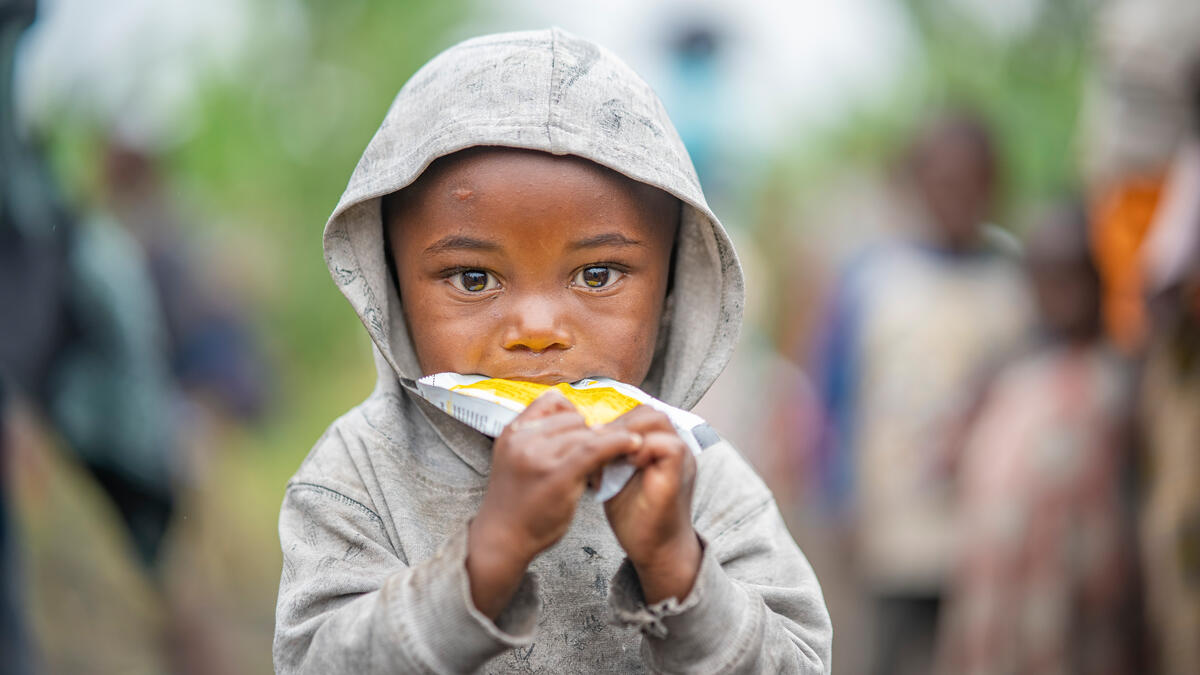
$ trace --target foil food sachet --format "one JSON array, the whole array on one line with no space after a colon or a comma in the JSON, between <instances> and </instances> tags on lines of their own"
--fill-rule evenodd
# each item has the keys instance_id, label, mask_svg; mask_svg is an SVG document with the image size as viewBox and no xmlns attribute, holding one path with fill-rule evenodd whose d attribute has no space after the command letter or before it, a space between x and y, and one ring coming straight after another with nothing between
<instances>
[{"instance_id":1,"label":"foil food sachet","mask_svg":"<svg viewBox=\"0 0 1200 675\"><path fill-rule=\"evenodd\" d=\"M539 396L552 389L557 390L575 406L590 427L605 424L640 405L647 405L665 414L687 446L696 454L719 439L702 418L690 412L668 405L633 386L607 378L586 378L577 382L552 385L446 372L423 377L418 380L402 379L403 386L467 425L491 437L499 436L507 425ZM597 501L606 501L620 492L635 473L635 467L623 460L616 460L605 466L594 494Z\"/></svg>"}]
</instances>

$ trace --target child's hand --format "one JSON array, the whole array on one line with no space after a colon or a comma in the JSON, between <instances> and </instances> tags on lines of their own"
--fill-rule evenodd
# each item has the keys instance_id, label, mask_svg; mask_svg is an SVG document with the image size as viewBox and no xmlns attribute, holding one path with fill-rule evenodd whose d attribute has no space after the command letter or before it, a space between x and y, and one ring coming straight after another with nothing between
<instances>
[{"instance_id":1,"label":"child's hand","mask_svg":"<svg viewBox=\"0 0 1200 675\"><path fill-rule=\"evenodd\" d=\"M647 406L640 406L605 426L606 430L622 429L642 436L640 447L627 459L640 469L621 492L606 503L606 513L615 534L636 570L647 602L653 603L672 596L682 600L690 591L698 572L701 558L700 545L691 523L690 508L696 469L695 458L665 415Z\"/></svg>"},{"instance_id":2,"label":"child's hand","mask_svg":"<svg viewBox=\"0 0 1200 675\"><path fill-rule=\"evenodd\" d=\"M469 529L467 567L473 602L482 613L495 619L516 591L526 568L537 554L554 544L568 529L579 499L586 486L587 477L612 459L633 450L641 437L620 428L590 430L572 404L555 391L539 397L507 427L494 444L492 467L486 495Z\"/></svg>"}]
</instances>

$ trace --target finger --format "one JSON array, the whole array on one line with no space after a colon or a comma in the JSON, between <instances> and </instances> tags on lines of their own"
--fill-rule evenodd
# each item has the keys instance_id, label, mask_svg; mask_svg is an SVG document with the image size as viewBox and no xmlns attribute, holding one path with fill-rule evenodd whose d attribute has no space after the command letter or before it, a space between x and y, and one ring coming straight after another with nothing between
<instances>
[{"instance_id":1,"label":"finger","mask_svg":"<svg viewBox=\"0 0 1200 675\"><path fill-rule=\"evenodd\" d=\"M587 482L588 488L598 488L602 481L603 477L603 466L592 471L588 476ZM629 454L623 455L627 459L641 449L644 443L641 434L632 434L630 438L630 447Z\"/></svg>"},{"instance_id":2,"label":"finger","mask_svg":"<svg viewBox=\"0 0 1200 675\"><path fill-rule=\"evenodd\" d=\"M643 435L640 447L629 455L628 461L639 469L654 463L673 460L679 456L689 452L686 446L673 430L669 432L657 431Z\"/></svg>"},{"instance_id":3,"label":"finger","mask_svg":"<svg viewBox=\"0 0 1200 675\"><path fill-rule=\"evenodd\" d=\"M637 469L643 469L654 461L654 453L643 441L638 448L629 454L626 459Z\"/></svg>"},{"instance_id":4,"label":"finger","mask_svg":"<svg viewBox=\"0 0 1200 675\"><path fill-rule=\"evenodd\" d=\"M519 416L510 423L506 430L513 434L535 434L545 436L552 436L567 430L578 428L587 428L583 417L573 409L571 410L555 412L544 416L529 418Z\"/></svg>"},{"instance_id":5,"label":"finger","mask_svg":"<svg viewBox=\"0 0 1200 675\"><path fill-rule=\"evenodd\" d=\"M622 428L630 431L645 434L656 430L673 431L674 428L669 418L663 413L647 405L639 405L606 425L608 427Z\"/></svg>"},{"instance_id":6,"label":"finger","mask_svg":"<svg viewBox=\"0 0 1200 675\"><path fill-rule=\"evenodd\" d=\"M562 412L573 412L578 413L574 405L555 389L549 389L533 401L514 421L523 419L528 421Z\"/></svg>"},{"instance_id":7,"label":"finger","mask_svg":"<svg viewBox=\"0 0 1200 675\"><path fill-rule=\"evenodd\" d=\"M577 428L567 429L552 437L547 436L545 447L552 456L559 458L564 458L582 452L584 447L594 441L599 434L592 428L582 424Z\"/></svg>"},{"instance_id":8,"label":"finger","mask_svg":"<svg viewBox=\"0 0 1200 675\"><path fill-rule=\"evenodd\" d=\"M570 467L574 475L584 478L601 468L610 461L636 450L643 443L639 436L622 431L603 433L591 431L591 435L580 443L575 450L567 455L564 460Z\"/></svg>"}]
</instances>

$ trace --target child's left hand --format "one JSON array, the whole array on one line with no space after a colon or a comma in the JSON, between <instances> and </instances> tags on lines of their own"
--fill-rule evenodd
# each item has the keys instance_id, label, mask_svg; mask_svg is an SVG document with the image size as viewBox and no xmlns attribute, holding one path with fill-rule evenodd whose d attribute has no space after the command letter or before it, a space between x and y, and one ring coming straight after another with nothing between
<instances>
[{"instance_id":1,"label":"child's left hand","mask_svg":"<svg viewBox=\"0 0 1200 675\"><path fill-rule=\"evenodd\" d=\"M642 446L625 458L639 469L622 491L605 503L606 514L618 541L625 550L638 575L646 601L652 603L671 597L681 600L689 593L697 575L701 559L700 543L691 523L690 509L697 464L691 451L678 435L667 416L643 404L608 424L607 428L621 428L641 436Z\"/></svg>"}]
</instances>

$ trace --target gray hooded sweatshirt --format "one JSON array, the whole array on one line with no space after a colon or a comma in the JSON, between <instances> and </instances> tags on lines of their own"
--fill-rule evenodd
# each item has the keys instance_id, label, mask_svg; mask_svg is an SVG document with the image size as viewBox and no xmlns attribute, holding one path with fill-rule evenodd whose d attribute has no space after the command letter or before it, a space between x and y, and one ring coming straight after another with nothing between
<instances>
[{"instance_id":1,"label":"gray hooded sweatshirt","mask_svg":"<svg viewBox=\"0 0 1200 675\"><path fill-rule=\"evenodd\" d=\"M701 452L691 514L704 548L698 576L688 597L646 605L634 571L612 533L600 504L584 497L565 537L535 560L512 601L494 623L473 606L465 565L468 522L477 511L487 486L492 441L400 388L397 378L421 376L398 295L385 262L380 198L411 184L434 159L473 146L505 146L583 157L676 196L683 204L671 288L653 366L641 388L673 405L688 409L698 401L727 362L738 336L743 300L742 275L729 239L706 203L687 153L653 90L611 53L558 29L481 37L463 42L434 58L405 84L366 150L323 232L327 267L373 340L379 383L370 397L331 425L288 484L279 520L283 567L277 608L274 659L278 672L335 673L576 672L829 673L832 627L815 574L787 531L771 494L734 448L722 440Z\"/></svg>"}]
</instances>

